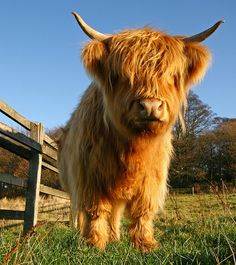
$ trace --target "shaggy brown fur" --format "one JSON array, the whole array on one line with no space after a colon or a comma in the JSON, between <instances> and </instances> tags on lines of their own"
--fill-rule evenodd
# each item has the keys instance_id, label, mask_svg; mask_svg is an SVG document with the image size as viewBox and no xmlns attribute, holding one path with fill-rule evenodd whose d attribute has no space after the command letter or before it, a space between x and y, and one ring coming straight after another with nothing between
<instances>
[{"instance_id":1,"label":"shaggy brown fur","mask_svg":"<svg viewBox=\"0 0 236 265\"><path fill-rule=\"evenodd\" d=\"M85 67L94 80L85 93L64 130L59 142L59 165L61 180L65 188L70 194L74 215L80 214L80 231L86 238L88 243L97 247L102 250L110 240L118 240L120 236L120 219L125 208L131 221L129 232L132 240L137 248L143 251L150 251L157 247L153 231L153 219L158 210L163 207L167 191L168 170L172 151L172 128L178 116L182 119L182 112L189 86L202 78L210 60L209 50L197 43L185 43L178 38L147 28L124 31L103 41L92 40L83 48L82 59ZM143 99L159 100L163 102L159 121L143 123L139 122L137 102Z\"/></svg>"}]
</instances>

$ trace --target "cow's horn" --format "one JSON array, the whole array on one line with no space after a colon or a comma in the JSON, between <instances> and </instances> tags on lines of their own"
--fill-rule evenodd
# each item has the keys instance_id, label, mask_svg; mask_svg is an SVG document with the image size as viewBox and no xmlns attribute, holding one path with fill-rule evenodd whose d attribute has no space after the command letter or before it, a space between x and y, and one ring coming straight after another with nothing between
<instances>
[{"instance_id":1,"label":"cow's horn","mask_svg":"<svg viewBox=\"0 0 236 265\"><path fill-rule=\"evenodd\" d=\"M208 29L202 32L192 36L183 38L182 40L185 42L201 42L203 41L211 35L223 22L224 24L224 20L220 20L211 27Z\"/></svg>"},{"instance_id":2,"label":"cow's horn","mask_svg":"<svg viewBox=\"0 0 236 265\"><path fill-rule=\"evenodd\" d=\"M83 30L86 35L92 39L102 41L106 39L112 35L107 35L99 32L95 30L91 27L85 23L85 21L81 18L82 17L75 12L72 12L72 13L75 17L82 30Z\"/></svg>"}]
</instances>

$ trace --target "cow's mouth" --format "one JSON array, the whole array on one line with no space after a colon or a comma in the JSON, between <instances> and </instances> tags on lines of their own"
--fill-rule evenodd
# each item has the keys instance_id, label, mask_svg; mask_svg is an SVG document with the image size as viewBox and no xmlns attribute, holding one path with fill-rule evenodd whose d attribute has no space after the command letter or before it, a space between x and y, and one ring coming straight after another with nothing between
<instances>
[{"instance_id":1,"label":"cow's mouth","mask_svg":"<svg viewBox=\"0 0 236 265\"><path fill-rule=\"evenodd\" d=\"M148 118L145 118L136 120L136 123L142 124L146 124L155 122L159 122L162 120L155 118L150 118L152 117Z\"/></svg>"},{"instance_id":2,"label":"cow's mouth","mask_svg":"<svg viewBox=\"0 0 236 265\"><path fill-rule=\"evenodd\" d=\"M144 118L140 119L136 119L134 122L134 127L138 130L144 131L156 128L161 124L161 120L156 118Z\"/></svg>"}]
</instances>

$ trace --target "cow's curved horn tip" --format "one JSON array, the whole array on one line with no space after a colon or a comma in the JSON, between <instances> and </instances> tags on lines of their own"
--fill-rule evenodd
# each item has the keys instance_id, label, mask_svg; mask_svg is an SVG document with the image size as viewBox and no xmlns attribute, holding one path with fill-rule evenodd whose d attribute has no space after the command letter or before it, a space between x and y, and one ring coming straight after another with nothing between
<instances>
[{"instance_id":1,"label":"cow's curved horn tip","mask_svg":"<svg viewBox=\"0 0 236 265\"><path fill-rule=\"evenodd\" d=\"M217 21L212 28L215 27L215 28L214 32L221 24L225 23L225 20L224 19Z\"/></svg>"},{"instance_id":2,"label":"cow's curved horn tip","mask_svg":"<svg viewBox=\"0 0 236 265\"><path fill-rule=\"evenodd\" d=\"M71 14L75 16L78 15L76 12L72 11Z\"/></svg>"}]
</instances>

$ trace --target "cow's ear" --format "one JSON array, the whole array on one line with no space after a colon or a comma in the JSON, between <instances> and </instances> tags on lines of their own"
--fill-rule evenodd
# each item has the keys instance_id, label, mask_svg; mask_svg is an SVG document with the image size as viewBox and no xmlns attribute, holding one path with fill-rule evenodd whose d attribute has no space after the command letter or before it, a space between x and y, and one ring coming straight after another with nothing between
<instances>
[{"instance_id":1,"label":"cow's ear","mask_svg":"<svg viewBox=\"0 0 236 265\"><path fill-rule=\"evenodd\" d=\"M189 86L198 82L203 78L206 71L211 60L211 55L208 49L205 47L197 43L186 43L185 46L185 54L187 58L187 66L185 74L185 78L186 86L189 87Z\"/></svg>"},{"instance_id":2,"label":"cow's ear","mask_svg":"<svg viewBox=\"0 0 236 265\"><path fill-rule=\"evenodd\" d=\"M89 74L96 79L102 81L102 76L103 78L105 74L105 70L104 66L106 62L108 55L108 50L105 42L94 40L85 45L85 46L82 51L81 57L84 65Z\"/></svg>"}]
</instances>

